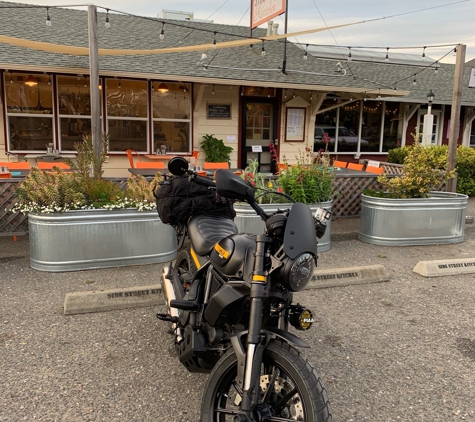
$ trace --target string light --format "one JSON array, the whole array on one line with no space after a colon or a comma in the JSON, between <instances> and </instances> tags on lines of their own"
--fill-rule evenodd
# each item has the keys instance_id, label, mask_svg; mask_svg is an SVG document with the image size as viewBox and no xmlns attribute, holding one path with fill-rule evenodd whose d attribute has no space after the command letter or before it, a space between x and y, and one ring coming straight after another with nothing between
<instances>
[{"instance_id":1,"label":"string light","mask_svg":"<svg viewBox=\"0 0 475 422\"><path fill-rule=\"evenodd\" d=\"M352 58L351 49L351 47L348 47L349 51L348 56L348 62L351 62Z\"/></svg>"},{"instance_id":2,"label":"string light","mask_svg":"<svg viewBox=\"0 0 475 422\"><path fill-rule=\"evenodd\" d=\"M46 7L46 26L51 26L52 22L51 23L51 19L49 15L49 7Z\"/></svg>"},{"instance_id":3,"label":"string light","mask_svg":"<svg viewBox=\"0 0 475 422\"><path fill-rule=\"evenodd\" d=\"M109 12L109 9L106 9L106 15L105 24L105 28L110 28Z\"/></svg>"},{"instance_id":4,"label":"string light","mask_svg":"<svg viewBox=\"0 0 475 422\"><path fill-rule=\"evenodd\" d=\"M380 90L379 90L377 98L380 99L381 99L381 97Z\"/></svg>"},{"instance_id":5,"label":"string light","mask_svg":"<svg viewBox=\"0 0 475 422\"><path fill-rule=\"evenodd\" d=\"M397 91L397 85L396 87L397 81L394 85L393 90L396 91Z\"/></svg>"},{"instance_id":6,"label":"string light","mask_svg":"<svg viewBox=\"0 0 475 422\"><path fill-rule=\"evenodd\" d=\"M51 75L48 75L48 83L46 84L51 85Z\"/></svg>"},{"instance_id":7,"label":"string light","mask_svg":"<svg viewBox=\"0 0 475 422\"><path fill-rule=\"evenodd\" d=\"M417 85L416 76L417 75L414 75L413 84L413 86L416 86Z\"/></svg>"},{"instance_id":8,"label":"string light","mask_svg":"<svg viewBox=\"0 0 475 422\"><path fill-rule=\"evenodd\" d=\"M310 95L310 101L312 101L313 97L313 92L311 91L309 91Z\"/></svg>"},{"instance_id":9,"label":"string light","mask_svg":"<svg viewBox=\"0 0 475 422\"><path fill-rule=\"evenodd\" d=\"M215 86L213 83L212 88L212 95L216 94L215 93Z\"/></svg>"},{"instance_id":10,"label":"string light","mask_svg":"<svg viewBox=\"0 0 475 422\"><path fill-rule=\"evenodd\" d=\"M216 40L216 36L217 32L215 30L214 35L213 45L212 48L215 49L216 49L216 42L217 44Z\"/></svg>"},{"instance_id":11,"label":"string light","mask_svg":"<svg viewBox=\"0 0 475 422\"><path fill-rule=\"evenodd\" d=\"M244 87L242 87L241 90L241 96L245 95L244 94Z\"/></svg>"},{"instance_id":12,"label":"string light","mask_svg":"<svg viewBox=\"0 0 475 422\"><path fill-rule=\"evenodd\" d=\"M87 88L87 80L85 76L84 79L84 87Z\"/></svg>"},{"instance_id":13,"label":"string light","mask_svg":"<svg viewBox=\"0 0 475 422\"><path fill-rule=\"evenodd\" d=\"M425 53L426 46L423 47L422 60L424 60L426 56Z\"/></svg>"},{"instance_id":14,"label":"string light","mask_svg":"<svg viewBox=\"0 0 475 422\"><path fill-rule=\"evenodd\" d=\"M266 55L266 53L264 45L264 40L262 40L262 46L261 55L264 56Z\"/></svg>"},{"instance_id":15,"label":"string light","mask_svg":"<svg viewBox=\"0 0 475 422\"><path fill-rule=\"evenodd\" d=\"M13 76L11 71L10 74L10 83L13 83Z\"/></svg>"},{"instance_id":16,"label":"string light","mask_svg":"<svg viewBox=\"0 0 475 422\"><path fill-rule=\"evenodd\" d=\"M294 88L293 93L293 98L295 98L296 97L295 90Z\"/></svg>"},{"instance_id":17,"label":"string light","mask_svg":"<svg viewBox=\"0 0 475 422\"><path fill-rule=\"evenodd\" d=\"M162 22L162 26L161 31L159 37L160 40L163 40L165 38L164 31L164 22Z\"/></svg>"},{"instance_id":18,"label":"string light","mask_svg":"<svg viewBox=\"0 0 475 422\"><path fill-rule=\"evenodd\" d=\"M284 93L284 99L288 98L287 97L287 90L285 90Z\"/></svg>"},{"instance_id":19,"label":"string light","mask_svg":"<svg viewBox=\"0 0 475 422\"><path fill-rule=\"evenodd\" d=\"M120 89L122 88L121 81L120 77L119 79L117 88Z\"/></svg>"},{"instance_id":20,"label":"string light","mask_svg":"<svg viewBox=\"0 0 475 422\"><path fill-rule=\"evenodd\" d=\"M457 47L455 47L453 51L454 55L455 56L457 52Z\"/></svg>"},{"instance_id":21,"label":"string light","mask_svg":"<svg viewBox=\"0 0 475 422\"><path fill-rule=\"evenodd\" d=\"M387 50L385 58L385 62L388 63L389 61L389 47L387 47Z\"/></svg>"},{"instance_id":22,"label":"string light","mask_svg":"<svg viewBox=\"0 0 475 422\"><path fill-rule=\"evenodd\" d=\"M437 74L438 74L439 69L439 65L438 61L435 62L435 66L434 73Z\"/></svg>"},{"instance_id":23,"label":"string light","mask_svg":"<svg viewBox=\"0 0 475 422\"><path fill-rule=\"evenodd\" d=\"M303 58L305 60L309 59L308 58L308 45L310 44L306 44L306 47L305 52Z\"/></svg>"}]
</instances>

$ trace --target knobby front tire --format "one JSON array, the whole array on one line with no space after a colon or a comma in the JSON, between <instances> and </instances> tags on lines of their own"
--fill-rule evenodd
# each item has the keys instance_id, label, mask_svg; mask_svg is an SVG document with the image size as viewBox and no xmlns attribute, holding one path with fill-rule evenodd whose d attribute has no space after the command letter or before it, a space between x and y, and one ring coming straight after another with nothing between
<instances>
[{"instance_id":1,"label":"knobby front tire","mask_svg":"<svg viewBox=\"0 0 475 422\"><path fill-rule=\"evenodd\" d=\"M326 391L315 369L300 353L297 349L280 340L271 340L264 352L260 380L260 403L262 420L279 422L294 421L317 422L331 422L332 418ZM215 366L208 379L202 401L201 422L233 422L239 408L242 392L236 380L237 370L237 358L231 348Z\"/></svg>"}]
</instances>

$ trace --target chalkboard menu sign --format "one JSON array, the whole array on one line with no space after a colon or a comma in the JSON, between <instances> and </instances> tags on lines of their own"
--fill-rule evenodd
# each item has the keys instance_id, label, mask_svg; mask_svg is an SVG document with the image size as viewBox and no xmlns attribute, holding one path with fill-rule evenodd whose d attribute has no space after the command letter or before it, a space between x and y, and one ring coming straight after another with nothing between
<instances>
[{"instance_id":1,"label":"chalkboard menu sign","mask_svg":"<svg viewBox=\"0 0 475 422\"><path fill-rule=\"evenodd\" d=\"M231 104L207 104L207 118L210 119L231 119Z\"/></svg>"}]
</instances>

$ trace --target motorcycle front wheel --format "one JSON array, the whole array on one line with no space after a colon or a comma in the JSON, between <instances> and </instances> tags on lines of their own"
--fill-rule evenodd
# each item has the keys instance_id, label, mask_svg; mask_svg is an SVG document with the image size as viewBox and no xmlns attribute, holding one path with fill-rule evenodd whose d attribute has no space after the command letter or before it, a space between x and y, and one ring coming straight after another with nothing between
<instances>
[{"instance_id":1,"label":"motorcycle front wheel","mask_svg":"<svg viewBox=\"0 0 475 422\"><path fill-rule=\"evenodd\" d=\"M319 422L328 422L332 420L330 407L325 389L315 369L295 348L279 340L272 340L264 351L260 379L260 398L256 410L256 420L281 422L292 421ZM236 379L237 373L237 358L231 348L218 362L211 373L206 386L202 401L201 422L234 422L240 408L242 391Z\"/></svg>"}]
</instances>

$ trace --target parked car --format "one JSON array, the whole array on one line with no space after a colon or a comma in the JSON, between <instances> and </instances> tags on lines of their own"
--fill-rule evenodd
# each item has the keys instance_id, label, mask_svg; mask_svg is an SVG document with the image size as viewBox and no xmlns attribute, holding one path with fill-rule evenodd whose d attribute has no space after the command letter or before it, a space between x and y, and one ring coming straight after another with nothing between
<instances>
[{"instance_id":1,"label":"parked car","mask_svg":"<svg viewBox=\"0 0 475 422\"><path fill-rule=\"evenodd\" d=\"M320 144L323 140L323 136L325 132L330 136L330 143L335 143L336 127L328 126L316 126L314 134L314 144ZM347 128L343 126L339 126L338 133L338 142L344 142L350 144L356 145L358 141L358 136L353 132ZM366 145L369 143L367 140L361 139L361 145Z\"/></svg>"}]
</instances>

